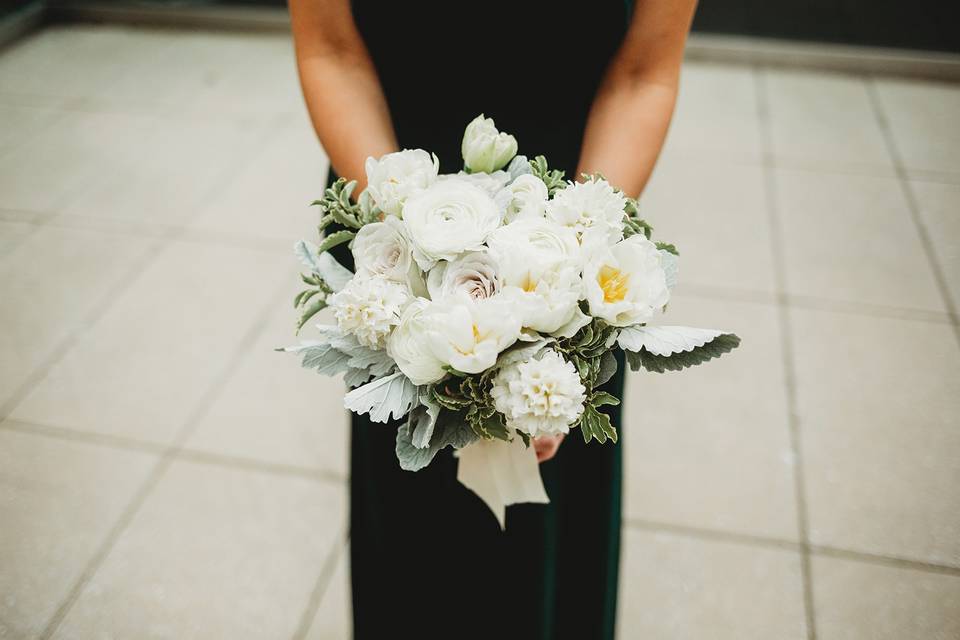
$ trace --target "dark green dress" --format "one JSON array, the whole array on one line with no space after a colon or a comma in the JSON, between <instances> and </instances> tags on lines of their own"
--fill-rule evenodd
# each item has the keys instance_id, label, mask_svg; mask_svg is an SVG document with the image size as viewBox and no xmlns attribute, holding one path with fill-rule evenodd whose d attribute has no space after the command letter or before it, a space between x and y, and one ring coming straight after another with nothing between
<instances>
[{"instance_id":1,"label":"dark green dress","mask_svg":"<svg viewBox=\"0 0 960 640\"><path fill-rule=\"evenodd\" d=\"M363 416L352 416L350 536L354 631L356 640L391 638L577 639L588 640L614 637L621 517L621 444L584 444L578 430L568 436L554 459L540 466L551 504L510 506L505 533L481 500L456 481L456 460L447 448L427 468L416 473L401 471L395 457L396 424L372 424ZM593 1L572 12L560 3L489 0L479 3L354 1L354 15L380 76L401 148L424 148L439 155L442 173L461 169L459 145L465 124L481 112L495 119L497 127L516 136L523 154L544 156L572 176L577 163L587 113L602 74L624 35L628 10L622 1ZM623 361L606 388L622 398ZM620 408L608 408L613 422L622 435ZM349 256L342 250L339 259L350 265Z\"/></svg>"}]
</instances>

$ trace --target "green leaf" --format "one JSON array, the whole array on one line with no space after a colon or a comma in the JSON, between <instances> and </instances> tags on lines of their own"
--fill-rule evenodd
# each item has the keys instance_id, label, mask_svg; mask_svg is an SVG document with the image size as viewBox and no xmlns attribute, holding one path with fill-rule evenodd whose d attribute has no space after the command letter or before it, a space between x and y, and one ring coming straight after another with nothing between
<instances>
[{"instance_id":1,"label":"green leaf","mask_svg":"<svg viewBox=\"0 0 960 640\"><path fill-rule=\"evenodd\" d=\"M674 244L667 243L659 241L655 243L657 249L669 252L675 256L679 256L679 253Z\"/></svg>"},{"instance_id":2,"label":"green leaf","mask_svg":"<svg viewBox=\"0 0 960 640\"><path fill-rule=\"evenodd\" d=\"M523 442L525 447L529 448L531 443L531 438L527 433L517 430L519 431L515 431L516 435L520 437Z\"/></svg>"},{"instance_id":3,"label":"green leaf","mask_svg":"<svg viewBox=\"0 0 960 640\"><path fill-rule=\"evenodd\" d=\"M641 367L649 371L660 373L668 371L678 371L688 367L694 366L718 357L738 347L741 341L736 334L722 334L709 342L690 351L675 353L668 356L654 355L643 349L638 352L626 352L631 368L635 371Z\"/></svg>"},{"instance_id":4,"label":"green leaf","mask_svg":"<svg viewBox=\"0 0 960 640\"><path fill-rule=\"evenodd\" d=\"M617 370L617 363L616 358L613 352L608 350L604 352L601 357L597 375L593 386L598 387L604 384L614 376Z\"/></svg>"},{"instance_id":5,"label":"green leaf","mask_svg":"<svg viewBox=\"0 0 960 640\"><path fill-rule=\"evenodd\" d=\"M327 306L326 296L315 298L303 308L300 317L297 322L296 330L298 333L308 321Z\"/></svg>"},{"instance_id":6,"label":"green leaf","mask_svg":"<svg viewBox=\"0 0 960 640\"><path fill-rule=\"evenodd\" d=\"M328 251L332 248L349 241L356 235L355 232L348 230L340 230L323 238L317 249L318 253L322 253Z\"/></svg>"},{"instance_id":7,"label":"green leaf","mask_svg":"<svg viewBox=\"0 0 960 640\"><path fill-rule=\"evenodd\" d=\"M593 394L590 399L590 404L595 407L606 405L614 406L619 405L621 400L609 393L600 391Z\"/></svg>"},{"instance_id":8,"label":"green leaf","mask_svg":"<svg viewBox=\"0 0 960 640\"><path fill-rule=\"evenodd\" d=\"M585 443L589 443L591 439L596 439L603 445L609 438L614 444L617 440L617 433L609 418L605 413L598 411L596 407L589 404L586 405L580 422L580 426Z\"/></svg>"},{"instance_id":9,"label":"green leaf","mask_svg":"<svg viewBox=\"0 0 960 640\"><path fill-rule=\"evenodd\" d=\"M477 440L478 438L460 415L440 410L429 446L425 448L418 448L413 445L413 437L420 414L426 411L424 407L420 407L412 411L406 423L398 429L396 444L396 454L402 469L410 471L416 471L425 467L430 463L439 451L448 446L460 449Z\"/></svg>"}]
</instances>

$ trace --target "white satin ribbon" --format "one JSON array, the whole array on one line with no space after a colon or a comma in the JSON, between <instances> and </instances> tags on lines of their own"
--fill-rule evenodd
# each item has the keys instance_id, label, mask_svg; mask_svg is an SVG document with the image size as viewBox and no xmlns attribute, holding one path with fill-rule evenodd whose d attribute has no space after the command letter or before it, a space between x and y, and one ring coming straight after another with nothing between
<instances>
[{"instance_id":1,"label":"white satin ribbon","mask_svg":"<svg viewBox=\"0 0 960 640\"><path fill-rule=\"evenodd\" d=\"M490 509L499 522L501 529L505 529L505 514L506 506L519 503L550 503L544 488L535 451L531 445L528 449L519 437L515 437L511 443L501 440L480 440L465 447L457 452L459 460L457 479L479 496Z\"/></svg>"}]
</instances>

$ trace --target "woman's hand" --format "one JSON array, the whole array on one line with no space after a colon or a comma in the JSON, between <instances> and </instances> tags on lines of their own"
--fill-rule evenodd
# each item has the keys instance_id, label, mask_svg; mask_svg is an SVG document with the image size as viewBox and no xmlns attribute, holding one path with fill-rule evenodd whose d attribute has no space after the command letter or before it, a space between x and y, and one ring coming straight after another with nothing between
<instances>
[{"instance_id":1,"label":"woman's hand","mask_svg":"<svg viewBox=\"0 0 960 640\"><path fill-rule=\"evenodd\" d=\"M565 434L560 434L556 435L544 435L533 439L533 444L536 454L538 462L542 463L551 459L555 456L560 445L565 437Z\"/></svg>"}]
</instances>

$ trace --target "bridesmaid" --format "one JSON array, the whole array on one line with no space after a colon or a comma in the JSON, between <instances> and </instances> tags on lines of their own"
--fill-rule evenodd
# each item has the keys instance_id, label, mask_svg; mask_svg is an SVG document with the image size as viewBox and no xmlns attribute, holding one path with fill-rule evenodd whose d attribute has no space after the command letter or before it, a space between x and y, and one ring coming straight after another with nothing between
<instances>
[{"instance_id":1,"label":"bridesmaid","mask_svg":"<svg viewBox=\"0 0 960 640\"><path fill-rule=\"evenodd\" d=\"M634 6L621 0L600 0L577 4L515 0L491 0L469 4L450 1L289 0L301 84L313 124L336 173L365 186L364 159L407 148L424 148L438 154L442 173L461 169L459 145L465 124L482 112L519 140L521 154L546 156L553 167L565 169L569 178L599 171L630 195L638 197L654 168L674 107L685 41L696 0L642 0ZM621 445L584 445L578 434L534 441L551 504L510 506L505 533L480 500L456 481L456 462L448 448L427 468L415 473L401 471L394 455L396 424L371 424L365 416L352 416L350 532L354 638L439 638L600 639L614 636L621 518ZM623 397L623 360L606 390ZM619 407L612 407L609 416L625 438ZM351 267L346 249L337 257Z\"/></svg>"}]
</instances>

